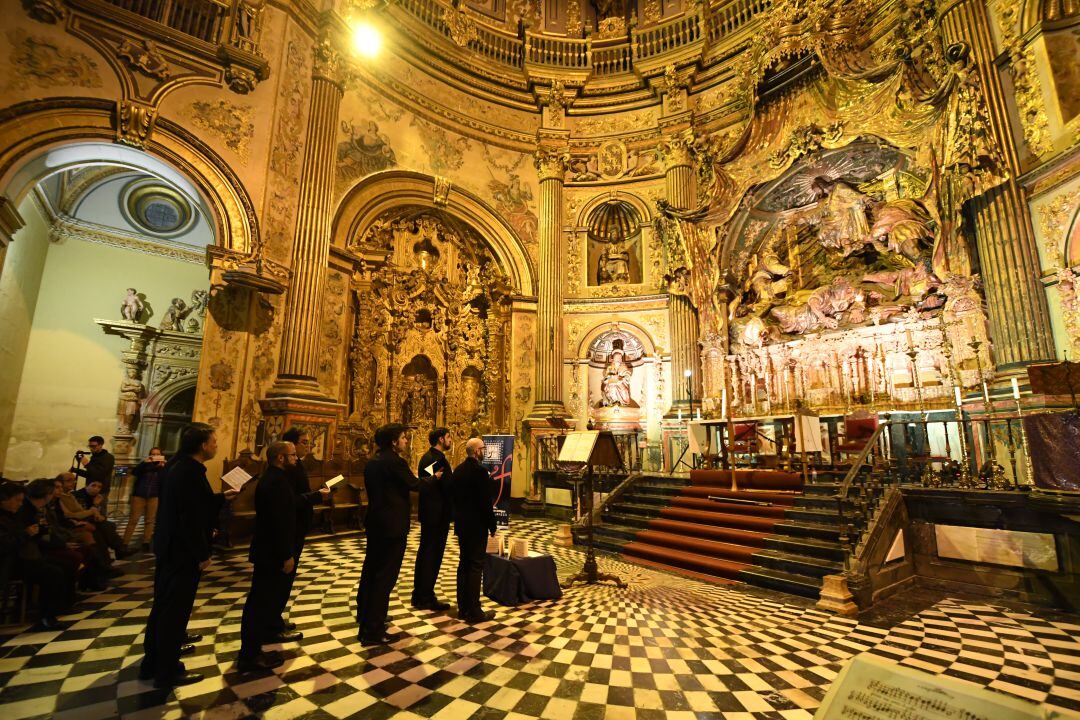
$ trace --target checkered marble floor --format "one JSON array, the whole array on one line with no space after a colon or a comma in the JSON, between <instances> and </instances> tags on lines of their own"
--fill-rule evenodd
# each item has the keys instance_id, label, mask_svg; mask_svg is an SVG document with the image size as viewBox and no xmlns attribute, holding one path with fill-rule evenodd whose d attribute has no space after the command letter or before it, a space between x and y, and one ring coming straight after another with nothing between
<instances>
[{"instance_id":1,"label":"checkered marble floor","mask_svg":"<svg viewBox=\"0 0 1080 720\"><path fill-rule=\"evenodd\" d=\"M243 675L234 671L241 612L250 570L241 555L219 559L204 576L189 629L206 636L185 665L206 675L204 681L168 693L136 680L143 625L149 610L152 586L147 564L133 565L113 590L81 601L73 626L62 632L9 634L0 645L0 715L7 720L26 718L264 718L529 719L810 720L843 663L858 653L871 652L932 673L944 673L1062 710L1067 718L1080 709L1080 617L1046 612L1031 613L991 602L946 598L890 628L824 614L802 600L739 586L702 583L600 556L601 571L615 572L630 582L627 589L599 586L569 588L561 600L497 609L496 620L473 628L446 614L412 610L408 603L418 531L414 530L400 581L391 602L391 621L404 638L390 648L364 649L357 643L353 604L364 552L362 537L312 544L305 552L290 615L304 633L304 640L281 648L290 659L273 673ZM515 520L510 535L530 538L532 547L553 554L563 578L580 568L582 553L551 544L553 523ZM457 543L451 538L440 579L441 596L453 602Z\"/></svg>"}]
</instances>

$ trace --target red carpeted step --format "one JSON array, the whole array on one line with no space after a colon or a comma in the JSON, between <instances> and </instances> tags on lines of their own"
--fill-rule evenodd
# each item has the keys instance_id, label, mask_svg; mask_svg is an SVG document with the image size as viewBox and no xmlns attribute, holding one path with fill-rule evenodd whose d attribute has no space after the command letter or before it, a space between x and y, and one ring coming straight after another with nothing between
<instances>
[{"instance_id":1,"label":"red carpeted step","mask_svg":"<svg viewBox=\"0 0 1080 720\"><path fill-rule=\"evenodd\" d=\"M734 528L740 528L764 532L771 532L779 519L774 518L714 512L683 507L669 507L661 510L661 517L675 520Z\"/></svg>"},{"instance_id":2,"label":"red carpeted step","mask_svg":"<svg viewBox=\"0 0 1080 720\"><path fill-rule=\"evenodd\" d=\"M649 529L639 532L634 541L669 549L674 553L690 552L711 557L746 563L750 563L755 553L760 552L759 548L730 543L721 542L683 535L658 531Z\"/></svg>"},{"instance_id":3,"label":"red carpeted step","mask_svg":"<svg viewBox=\"0 0 1080 720\"><path fill-rule=\"evenodd\" d=\"M655 546L634 541L623 546L623 554L632 558L639 557L666 565L674 566L708 574L733 579L739 579L742 571L749 566L745 563L681 551L674 551L668 548Z\"/></svg>"},{"instance_id":4,"label":"red carpeted step","mask_svg":"<svg viewBox=\"0 0 1080 720\"><path fill-rule=\"evenodd\" d=\"M751 491L739 490L735 491L722 487L701 485L703 486L688 486L679 493L684 496L703 497L715 496L716 497L742 499L758 502L766 502L781 505L793 505L799 494L774 491Z\"/></svg>"},{"instance_id":5,"label":"red carpeted step","mask_svg":"<svg viewBox=\"0 0 1080 720\"><path fill-rule=\"evenodd\" d=\"M801 490L803 483L801 474L778 470L760 470L738 469L734 471L737 486L744 489L777 490ZM690 475L690 481L692 485L701 485L731 487L732 472L728 470L691 470Z\"/></svg>"},{"instance_id":6,"label":"red carpeted step","mask_svg":"<svg viewBox=\"0 0 1080 720\"><path fill-rule=\"evenodd\" d=\"M705 498L679 496L672 499L671 507L679 507L732 514L740 514L749 516L782 518L786 515L787 508L779 506L765 506L715 501Z\"/></svg>"},{"instance_id":7,"label":"red carpeted step","mask_svg":"<svg viewBox=\"0 0 1080 720\"><path fill-rule=\"evenodd\" d=\"M649 529L718 541L750 546L757 548L764 547L766 540L771 534L750 530L725 527L708 524L692 523L662 518L652 519L648 524Z\"/></svg>"}]
</instances>

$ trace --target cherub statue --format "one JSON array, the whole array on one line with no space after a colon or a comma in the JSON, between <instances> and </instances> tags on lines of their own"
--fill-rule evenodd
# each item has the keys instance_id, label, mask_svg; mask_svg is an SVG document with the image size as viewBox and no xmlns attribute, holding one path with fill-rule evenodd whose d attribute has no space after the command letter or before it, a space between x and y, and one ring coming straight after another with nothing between
<instances>
[{"instance_id":1,"label":"cherub statue","mask_svg":"<svg viewBox=\"0 0 1080 720\"><path fill-rule=\"evenodd\" d=\"M190 315L196 315L200 318L204 318L207 310L209 294L206 290L197 289L192 292L191 299L191 306L189 312Z\"/></svg>"},{"instance_id":2,"label":"cherub statue","mask_svg":"<svg viewBox=\"0 0 1080 720\"><path fill-rule=\"evenodd\" d=\"M123 319L132 322L139 322L145 306L139 297L135 288L127 288L127 294L121 305L121 315Z\"/></svg>"}]
</instances>

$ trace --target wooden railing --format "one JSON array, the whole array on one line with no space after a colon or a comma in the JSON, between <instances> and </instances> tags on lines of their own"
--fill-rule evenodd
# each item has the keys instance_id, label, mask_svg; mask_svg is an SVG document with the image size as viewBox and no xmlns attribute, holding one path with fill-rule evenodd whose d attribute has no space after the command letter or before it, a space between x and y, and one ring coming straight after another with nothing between
<instances>
[{"instance_id":1,"label":"wooden railing","mask_svg":"<svg viewBox=\"0 0 1080 720\"><path fill-rule=\"evenodd\" d=\"M209 43L216 44L226 41L230 11L229 4L215 0L104 0L116 7L161 24L179 32Z\"/></svg>"},{"instance_id":2,"label":"wooden railing","mask_svg":"<svg viewBox=\"0 0 1080 720\"><path fill-rule=\"evenodd\" d=\"M660 24L631 31L627 39L591 40L529 32L518 35L476 21L477 37L468 43L468 50L495 64L521 69L524 63L553 69L590 70L594 76L602 77L631 73L636 61L651 60L655 62L666 54L700 45L706 40L713 43L740 30L771 5L771 0L733 0L710 11L703 5ZM393 6L449 40L450 32L444 20L444 14L449 5L441 0L401 0ZM159 3L165 0L115 0L127 3Z\"/></svg>"}]
</instances>

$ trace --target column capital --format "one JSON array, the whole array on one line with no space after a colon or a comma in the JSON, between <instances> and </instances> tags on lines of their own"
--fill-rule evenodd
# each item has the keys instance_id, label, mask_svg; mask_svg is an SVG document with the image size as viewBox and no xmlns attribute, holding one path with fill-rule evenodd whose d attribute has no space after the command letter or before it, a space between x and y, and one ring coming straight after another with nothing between
<instances>
[{"instance_id":1,"label":"column capital","mask_svg":"<svg viewBox=\"0 0 1080 720\"><path fill-rule=\"evenodd\" d=\"M313 48L313 62L312 77L317 80L323 80L333 84L343 95L345 86L355 71L340 48L329 35L324 34L315 44Z\"/></svg>"},{"instance_id":2,"label":"column capital","mask_svg":"<svg viewBox=\"0 0 1080 720\"><path fill-rule=\"evenodd\" d=\"M534 154L534 164L541 182L552 178L563 182L570 158L567 147L539 147Z\"/></svg>"},{"instance_id":3,"label":"column capital","mask_svg":"<svg viewBox=\"0 0 1080 720\"><path fill-rule=\"evenodd\" d=\"M666 172L680 166L693 166L696 153L695 146L695 137L692 129L688 128L673 135L663 138L658 142L656 152Z\"/></svg>"}]
</instances>

